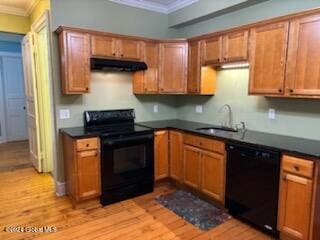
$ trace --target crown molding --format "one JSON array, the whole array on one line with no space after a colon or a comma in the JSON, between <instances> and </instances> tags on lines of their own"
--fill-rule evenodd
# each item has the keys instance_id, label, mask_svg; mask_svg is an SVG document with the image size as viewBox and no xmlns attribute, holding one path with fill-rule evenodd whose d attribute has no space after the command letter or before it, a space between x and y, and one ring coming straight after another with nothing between
<instances>
[{"instance_id":1,"label":"crown molding","mask_svg":"<svg viewBox=\"0 0 320 240\"><path fill-rule=\"evenodd\" d=\"M3 5L0 5L0 13L15 15L22 16L28 16L25 10L21 8L11 7Z\"/></svg>"},{"instance_id":2,"label":"crown molding","mask_svg":"<svg viewBox=\"0 0 320 240\"><path fill-rule=\"evenodd\" d=\"M26 10L25 10L27 15L29 16L34 9L38 4L40 1L41 0L32 0Z\"/></svg>"},{"instance_id":3,"label":"crown molding","mask_svg":"<svg viewBox=\"0 0 320 240\"><path fill-rule=\"evenodd\" d=\"M198 2L198 0L178 0L175 2L169 5L165 5L152 2L150 2L143 0L109 0L109 1L134 7L162 13L167 14L178 10L192 4L196 2Z\"/></svg>"}]
</instances>

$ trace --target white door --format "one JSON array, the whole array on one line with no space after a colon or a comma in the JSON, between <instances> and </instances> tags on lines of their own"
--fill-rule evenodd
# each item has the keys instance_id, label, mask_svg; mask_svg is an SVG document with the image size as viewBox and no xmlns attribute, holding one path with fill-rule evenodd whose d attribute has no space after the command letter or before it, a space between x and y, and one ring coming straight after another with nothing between
<instances>
[{"instance_id":1,"label":"white door","mask_svg":"<svg viewBox=\"0 0 320 240\"><path fill-rule=\"evenodd\" d=\"M4 85L5 106L6 110L6 123L7 141L17 141L24 140L28 139L27 128L26 109L26 105L24 87L24 83L22 61L21 57L9 56L2 56L2 66Z\"/></svg>"},{"instance_id":2,"label":"white door","mask_svg":"<svg viewBox=\"0 0 320 240\"><path fill-rule=\"evenodd\" d=\"M23 39L22 43L23 65L24 69L25 89L26 100L27 112L27 123L29 142L29 148L31 161L36 169L40 172L42 171L41 157L41 152L39 130L39 119L37 97L37 93L35 69L34 58L34 53L32 43L32 34L28 33Z\"/></svg>"}]
</instances>

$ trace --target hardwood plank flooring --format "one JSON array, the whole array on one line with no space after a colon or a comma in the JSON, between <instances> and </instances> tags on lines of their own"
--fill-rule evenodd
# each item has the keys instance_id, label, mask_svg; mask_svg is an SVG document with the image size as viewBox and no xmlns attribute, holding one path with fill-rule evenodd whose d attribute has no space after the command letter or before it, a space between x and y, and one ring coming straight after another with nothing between
<instances>
[{"instance_id":1,"label":"hardwood plank flooring","mask_svg":"<svg viewBox=\"0 0 320 240\"><path fill-rule=\"evenodd\" d=\"M31 167L32 167L32 164L29 157L29 148L28 141L20 141L16 142L4 143L0 144L0 172L9 171L16 169Z\"/></svg>"},{"instance_id":2,"label":"hardwood plank flooring","mask_svg":"<svg viewBox=\"0 0 320 240\"><path fill-rule=\"evenodd\" d=\"M201 231L158 203L154 200L157 195L168 193L175 190L170 184L163 184L156 187L154 192L132 199L124 201L104 207L94 207L83 209L73 209L69 200L67 197L60 197L55 196L53 181L49 174L39 174L32 168L26 168L13 171L0 173L0 239L12 240L21 239L37 239L41 240L56 239L66 239L89 240L94 239L107 240L146 240L150 239L173 240L186 240L190 239L197 240L266 240L271 238L242 223L238 220L232 219L221 225L208 231ZM14 233L6 232L5 229L10 226L38 227L47 226L53 226L57 228L57 232L51 233L32 233L28 232Z\"/></svg>"}]
</instances>

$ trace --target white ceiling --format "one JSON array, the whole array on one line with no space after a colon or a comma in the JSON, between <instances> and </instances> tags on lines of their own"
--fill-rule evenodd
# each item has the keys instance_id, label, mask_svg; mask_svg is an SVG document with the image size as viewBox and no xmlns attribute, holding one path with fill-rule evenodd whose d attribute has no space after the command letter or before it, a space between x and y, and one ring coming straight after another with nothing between
<instances>
[{"instance_id":1,"label":"white ceiling","mask_svg":"<svg viewBox=\"0 0 320 240\"><path fill-rule=\"evenodd\" d=\"M13 14L15 15L28 16L32 10L36 5L39 1L40 0L0 0L0 12L3 13Z\"/></svg>"},{"instance_id":2,"label":"white ceiling","mask_svg":"<svg viewBox=\"0 0 320 240\"><path fill-rule=\"evenodd\" d=\"M110 1L135 7L163 13L167 14L178 10L194 3L198 1L199 0L108 0Z\"/></svg>"}]
</instances>

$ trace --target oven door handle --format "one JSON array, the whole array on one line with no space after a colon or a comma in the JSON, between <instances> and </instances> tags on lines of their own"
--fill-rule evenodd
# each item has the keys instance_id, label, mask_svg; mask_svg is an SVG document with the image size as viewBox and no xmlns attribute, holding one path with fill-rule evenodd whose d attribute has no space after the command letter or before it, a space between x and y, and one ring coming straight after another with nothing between
<instances>
[{"instance_id":1,"label":"oven door handle","mask_svg":"<svg viewBox=\"0 0 320 240\"><path fill-rule=\"evenodd\" d=\"M126 137L115 139L105 139L102 141L102 145L106 145L110 146L115 145L119 143L128 142L139 141L144 140L149 141L153 139L154 137L154 135L152 134L147 134L149 135L134 136L130 137Z\"/></svg>"}]
</instances>

